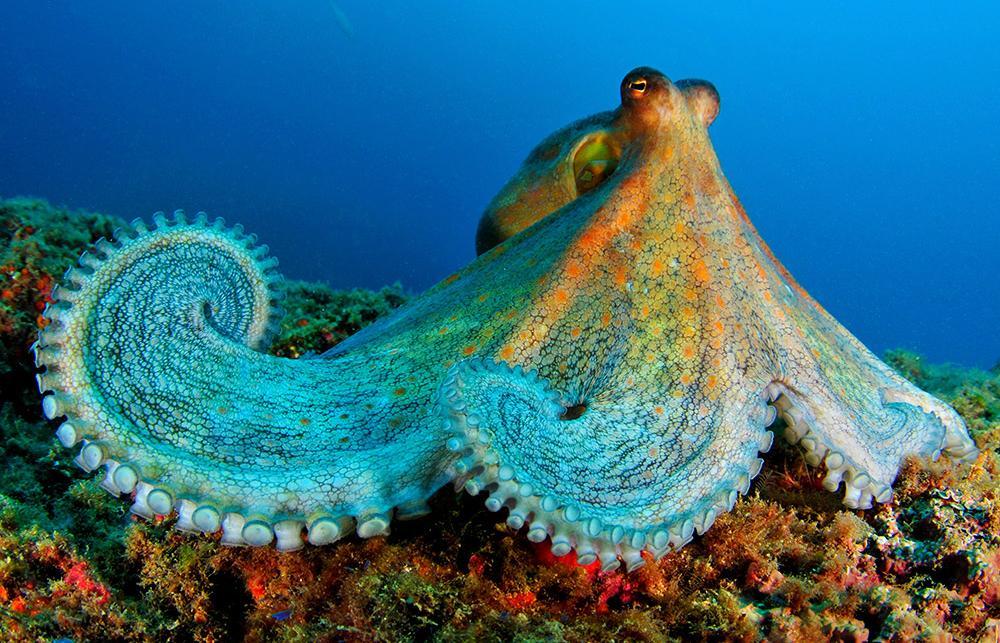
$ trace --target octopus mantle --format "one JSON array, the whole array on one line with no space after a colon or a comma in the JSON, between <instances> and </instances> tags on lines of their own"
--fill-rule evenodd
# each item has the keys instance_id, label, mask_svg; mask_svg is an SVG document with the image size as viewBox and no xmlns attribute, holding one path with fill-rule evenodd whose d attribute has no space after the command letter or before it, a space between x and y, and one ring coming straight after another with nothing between
<instances>
[{"instance_id":1,"label":"octopus mantle","mask_svg":"<svg viewBox=\"0 0 1000 643\"><path fill-rule=\"evenodd\" d=\"M86 470L103 469L106 490L134 496L133 512L145 516L176 513L178 529L221 534L224 545L276 543L281 550L330 543L352 532L366 538L387 532L391 517L412 519L426 512L428 496L453 479L536 541L550 540L555 555L576 551L579 562L633 568L686 544L747 492L774 437L767 428L779 413L810 463L825 466L827 489L843 488L845 505L860 509L891 500L891 483L908 455L972 459L977 451L957 413L891 371L799 287L758 236L722 173L706 131L720 108L715 88L701 80L672 83L657 71L641 67L624 78L619 108L572 124L543 141L486 210L477 239L481 256L396 312L320 356L293 361L262 353L278 327L280 288L274 261L238 228L158 214L151 229L138 221L112 241L102 240L69 271L45 315L50 322L35 345L44 413L62 420L56 435L67 446L82 444L77 463Z\"/></svg>"}]
</instances>

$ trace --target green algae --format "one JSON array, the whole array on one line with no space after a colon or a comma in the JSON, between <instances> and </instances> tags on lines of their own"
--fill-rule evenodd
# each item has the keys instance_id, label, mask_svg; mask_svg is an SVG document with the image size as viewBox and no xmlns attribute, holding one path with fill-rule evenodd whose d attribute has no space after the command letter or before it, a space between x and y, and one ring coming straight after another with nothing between
<instances>
[{"instance_id":1,"label":"green algae","mask_svg":"<svg viewBox=\"0 0 1000 643\"><path fill-rule=\"evenodd\" d=\"M976 464L958 470L945 463L909 461L897 479L894 502L865 512L844 510L837 497L823 490L816 470L805 466L795 447L777 443L749 496L688 547L630 575L579 567L524 539L476 499L445 488L431 499L432 515L418 521L394 524L390 536L280 554L270 549L223 548L214 537L177 534L170 519L145 522L128 515L127 502L111 497L72 464L72 454L53 441L52 426L40 417L28 350L56 276L72 263L82 247L121 224L116 218L51 207L39 199L0 201L0 358L0 454L5 465L0 471L0 629L8 639L264 641L419 640L464 641L719 640L897 640L995 637L1000 629L1000 505L996 481L1000 471L1000 368L987 372L927 363L914 353L891 351L886 360L908 378L956 407L983 451ZM321 352L402 304L402 289L338 292L320 284L289 283L281 334L271 352L290 357Z\"/></svg>"},{"instance_id":2,"label":"green algae","mask_svg":"<svg viewBox=\"0 0 1000 643\"><path fill-rule=\"evenodd\" d=\"M291 281L285 285L286 297L282 304L285 311L280 334L269 351L276 356L297 358L310 353L319 354L379 318L386 315L406 302L407 297L399 284L383 288L376 292L359 289L348 291L336 291L323 284Z\"/></svg>"}]
</instances>

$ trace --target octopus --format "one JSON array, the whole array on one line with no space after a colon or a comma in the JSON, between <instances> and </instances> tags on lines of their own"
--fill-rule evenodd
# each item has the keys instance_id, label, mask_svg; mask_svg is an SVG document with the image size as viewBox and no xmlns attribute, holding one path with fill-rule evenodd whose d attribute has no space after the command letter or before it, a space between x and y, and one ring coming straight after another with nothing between
<instances>
[{"instance_id":1,"label":"octopus","mask_svg":"<svg viewBox=\"0 0 1000 643\"><path fill-rule=\"evenodd\" d=\"M101 240L68 271L47 309L35 352L43 408L63 445L81 447L75 461L86 471L103 471L102 487L132 497L132 512L145 517L175 514L177 529L216 534L224 545L274 545L284 551L331 543L353 533L365 538L387 533L392 518L411 519L428 513L427 499L449 481L482 498L489 511L506 511L506 523L562 556L574 551L579 564L631 570L686 545L747 493L775 436L768 428L780 415L785 439L799 445L807 462L824 470L823 484L856 510L891 501L893 482L905 458L946 456L956 463L976 458L977 448L956 411L903 379L861 344L798 284L761 239L724 176L707 132L720 106L718 92L705 80L672 81L654 69L638 67L623 78L618 108L573 123L542 141L488 207L478 228L478 258L396 311L324 353L296 360L271 356L264 352L279 328L281 288L276 262L252 236L219 220L157 214L151 227L138 220L111 240Z\"/></svg>"}]
</instances>

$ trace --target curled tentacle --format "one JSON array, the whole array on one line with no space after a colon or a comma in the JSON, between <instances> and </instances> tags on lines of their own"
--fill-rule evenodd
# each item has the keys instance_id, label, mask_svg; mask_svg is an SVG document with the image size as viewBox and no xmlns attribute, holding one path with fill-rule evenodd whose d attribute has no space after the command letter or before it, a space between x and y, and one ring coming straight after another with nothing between
<instances>
[{"instance_id":1,"label":"curled tentacle","mask_svg":"<svg viewBox=\"0 0 1000 643\"><path fill-rule=\"evenodd\" d=\"M280 549L299 548L306 528L310 543L329 543L356 529L363 538L386 532L395 505L411 516L446 478L446 463L410 437L413 433L435 435L418 414L409 424L399 421L401 399L388 399L384 392L395 372L370 359L363 369L349 359L291 361L262 354L278 328L280 291L276 262L238 228L227 230L220 219L208 226L203 214L191 224L178 212L172 220L157 214L153 230L138 222L115 241L101 241L72 268L45 314L49 322L35 348L44 413L51 419L64 418L56 433L64 445L81 447L76 462L87 471L104 469L102 486L111 492L134 494L133 512L145 517L177 511L179 530L223 533L223 543L261 545L275 541Z\"/></svg>"},{"instance_id":2,"label":"curled tentacle","mask_svg":"<svg viewBox=\"0 0 1000 643\"><path fill-rule=\"evenodd\" d=\"M528 539L539 542L551 537L553 554L564 555L574 548L582 565L599 559L606 570L618 567L620 557L630 571L644 564L643 550L656 557L684 546L697 533L704 533L721 513L731 510L739 495L745 494L763 464L757 453L769 450L774 436L765 428L776 416L762 395L753 395L711 411L653 402L640 392L628 392L595 400L583 409L567 405L562 396L532 372L487 360L470 359L457 364L444 382L441 394L442 414L452 433L446 446L460 454L455 473L466 477L465 488L471 493L490 491L486 504L490 510L509 509L508 524L516 528L529 524Z\"/></svg>"}]
</instances>

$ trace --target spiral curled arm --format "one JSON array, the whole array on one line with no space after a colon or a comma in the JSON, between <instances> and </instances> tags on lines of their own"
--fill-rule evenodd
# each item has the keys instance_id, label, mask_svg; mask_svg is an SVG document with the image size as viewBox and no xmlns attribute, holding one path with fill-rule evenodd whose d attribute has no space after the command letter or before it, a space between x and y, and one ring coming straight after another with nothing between
<instances>
[{"instance_id":1,"label":"spiral curled arm","mask_svg":"<svg viewBox=\"0 0 1000 643\"><path fill-rule=\"evenodd\" d=\"M223 529L223 543L265 544L276 539L280 549L301 547L305 527L310 541L319 544L335 540L355 527L363 537L385 532L394 506L403 514L419 514L427 496L447 480L446 467L433 456L441 447L411 437L430 434L419 412L406 414L383 390L395 373L370 367L361 369L350 358L295 361L262 354L279 327L281 290L275 260L238 228L227 230L221 220L209 225L203 214L190 223L178 212L172 220L157 214L153 230L138 222L115 241L101 241L70 270L45 314L49 322L35 347L44 412L50 419L65 417L56 434L66 446L81 445L77 463L86 470L105 469L104 487L114 493L135 493L133 512L143 515L179 513L178 528L210 532Z\"/></svg>"}]
</instances>

